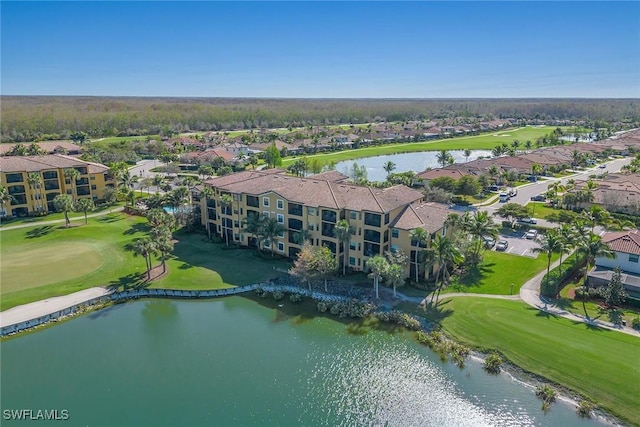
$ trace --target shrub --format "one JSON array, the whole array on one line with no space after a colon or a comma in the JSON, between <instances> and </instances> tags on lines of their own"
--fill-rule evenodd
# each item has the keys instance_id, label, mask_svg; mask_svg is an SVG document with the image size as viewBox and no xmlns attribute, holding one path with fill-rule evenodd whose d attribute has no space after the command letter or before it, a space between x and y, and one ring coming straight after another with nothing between
<instances>
[{"instance_id":1,"label":"shrub","mask_svg":"<svg viewBox=\"0 0 640 427\"><path fill-rule=\"evenodd\" d=\"M318 310L323 313L327 311L329 308L329 304L325 301L318 301L317 306Z\"/></svg>"},{"instance_id":2,"label":"shrub","mask_svg":"<svg viewBox=\"0 0 640 427\"><path fill-rule=\"evenodd\" d=\"M582 400L578 403L577 412L578 416L582 417L583 418L591 418L593 410L595 409L595 404L587 400Z\"/></svg>"},{"instance_id":3,"label":"shrub","mask_svg":"<svg viewBox=\"0 0 640 427\"><path fill-rule=\"evenodd\" d=\"M292 293L289 297L289 300L294 303L296 303L302 301L302 297L300 294L296 293Z\"/></svg>"},{"instance_id":4,"label":"shrub","mask_svg":"<svg viewBox=\"0 0 640 427\"><path fill-rule=\"evenodd\" d=\"M283 299L284 297L284 293L280 291L275 291L274 290L273 295L274 300L279 301Z\"/></svg>"},{"instance_id":5,"label":"shrub","mask_svg":"<svg viewBox=\"0 0 640 427\"><path fill-rule=\"evenodd\" d=\"M640 330L640 317L634 317L636 318L632 319L631 325L633 329Z\"/></svg>"},{"instance_id":6,"label":"shrub","mask_svg":"<svg viewBox=\"0 0 640 427\"><path fill-rule=\"evenodd\" d=\"M419 330L421 326L419 320L405 313L399 311L393 310L395 311L383 312L379 312L375 314L377 318L381 321L389 323L396 323L411 330Z\"/></svg>"},{"instance_id":7,"label":"shrub","mask_svg":"<svg viewBox=\"0 0 640 427\"><path fill-rule=\"evenodd\" d=\"M575 252L562 261L562 265L550 270L548 280L546 273L544 276L541 283L541 292L543 296L550 297L554 297L559 288L568 278L573 276L581 267L584 261L583 255Z\"/></svg>"},{"instance_id":8,"label":"shrub","mask_svg":"<svg viewBox=\"0 0 640 427\"><path fill-rule=\"evenodd\" d=\"M550 405L555 402L557 393L554 389L547 385L540 385L536 387L536 393L535 391L536 396L542 400L543 402L542 406L542 410L546 413L550 409Z\"/></svg>"},{"instance_id":9,"label":"shrub","mask_svg":"<svg viewBox=\"0 0 640 427\"><path fill-rule=\"evenodd\" d=\"M493 353L485 358L484 364L484 368L488 373L496 375L501 371L501 365L503 362L502 358L496 353Z\"/></svg>"}]
</instances>

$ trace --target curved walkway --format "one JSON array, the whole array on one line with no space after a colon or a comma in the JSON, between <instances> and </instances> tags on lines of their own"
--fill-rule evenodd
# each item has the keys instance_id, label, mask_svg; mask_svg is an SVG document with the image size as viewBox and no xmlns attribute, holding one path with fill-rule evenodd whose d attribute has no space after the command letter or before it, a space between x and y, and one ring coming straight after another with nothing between
<instances>
[{"instance_id":1,"label":"curved walkway","mask_svg":"<svg viewBox=\"0 0 640 427\"><path fill-rule=\"evenodd\" d=\"M0 231L16 229L32 227L45 225L49 225L61 223L65 222L64 218L56 220L40 221L36 221L27 223L12 225L4 226L0 227ZM115 207L112 209L106 210L96 213L87 215L87 218L97 217L114 213L122 211L124 209L124 205L119 207ZM84 221L84 215L80 215L82 216L70 217L70 221L79 220Z\"/></svg>"},{"instance_id":2,"label":"curved walkway","mask_svg":"<svg viewBox=\"0 0 640 427\"><path fill-rule=\"evenodd\" d=\"M638 337L640 337L640 332L628 326L618 326L606 321L588 318L587 317L569 312L551 303L540 295L540 286L546 272L546 269L528 281L521 287L519 296L523 301L529 305L547 313L565 318L575 322L579 322L607 329L621 332ZM559 260L551 264L551 270L559 265Z\"/></svg>"}]
</instances>

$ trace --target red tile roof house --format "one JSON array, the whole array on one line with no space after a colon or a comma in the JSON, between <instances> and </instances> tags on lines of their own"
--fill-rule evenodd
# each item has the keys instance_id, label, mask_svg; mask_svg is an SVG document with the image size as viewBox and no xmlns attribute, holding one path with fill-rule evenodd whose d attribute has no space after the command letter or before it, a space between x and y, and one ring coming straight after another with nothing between
<instances>
[{"instance_id":1,"label":"red tile roof house","mask_svg":"<svg viewBox=\"0 0 640 427\"><path fill-rule=\"evenodd\" d=\"M36 145L40 147L47 154L57 154L78 155L82 153L82 147L69 141L49 141L37 142ZM9 152L17 144L0 144L0 156L4 155ZM30 143L24 143L25 148L29 147Z\"/></svg>"},{"instance_id":2,"label":"red tile roof house","mask_svg":"<svg viewBox=\"0 0 640 427\"><path fill-rule=\"evenodd\" d=\"M602 240L614 252L615 258L611 259L603 257L597 258L595 262L595 266L588 274L588 279L591 286L597 287L605 285L609 283L616 267L620 268L621 272L621 281L630 298L640 300L640 231L637 229L631 231L606 233L602 236Z\"/></svg>"},{"instance_id":3,"label":"red tile roof house","mask_svg":"<svg viewBox=\"0 0 640 427\"><path fill-rule=\"evenodd\" d=\"M640 175L636 174L621 174L614 173L606 175L605 179L598 181L599 186L592 190L594 201L590 204L595 204L600 205L610 211L625 213L633 215L640 215ZM578 191L582 189L586 186L586 180L576 181L576 185L572 192Z\"/></svg>"},{"instance_id":4,"label":"red tile roof house","mask_svg":"<svg viewBox=\"0 0 640 427\"><path fill-rule=\"evenodd\" d=\"M426 185L432 180L438 178L445 177L449 177L457 181L463 176L473 176L474 174L467 170L462 167L450 167L444 168L437 168L423 171L418 174L417 175L414 183L417 185Z\"/></svg>"},{"instance_id":5,"label":"red tile roof house","mask_svg":"<svg viewBox=\"0 0 640 427\"><path fill-rule=\"evenodd\" d=\"M509 170L515 170L521 174L531 174L531 166L534 162L521 157L515 156L503 156L491 159L496 165L504 169Z\"/></svg>"}]
</instances>

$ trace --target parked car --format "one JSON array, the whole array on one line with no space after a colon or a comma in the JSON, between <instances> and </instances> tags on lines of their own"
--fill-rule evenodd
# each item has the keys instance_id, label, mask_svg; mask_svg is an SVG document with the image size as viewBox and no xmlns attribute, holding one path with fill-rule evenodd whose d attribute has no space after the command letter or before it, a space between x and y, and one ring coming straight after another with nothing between
<instances>
[{"instance_id":1,"label":"parked car","mask_svg":"<svg viewBox=\"0 0 640 427\"><path fill-rule=\"evenodd\" d=\"M499 191L499 187L497 185L493 185L489 187L489 190L493 192L495 192Z\"/></svg>"},{"instance_id":2,"label":"parked car","mask_svg":"<svg viewBox=\"0 0 640 427\"><path fill-rule=\"evenodd\" d=\"M544 201L546 200L546 196L543 194L539 194L531 197L531 201Z\"/></svg>"},{"instance_id":3,"label":"parked car","mask_svg":"<svg viewBox=\"0 0 640 427\"><path fill-rule=\"evenodd\" d=\"M510 188L508 191L509 198L510 197L515 197L517 194L517 189L513 188Z\"/></svg>"},{"instance_id":4,"label":"parked car","mask_svg":"<svg viewBox=\"0 0 640 427\"><path fill-rule=\"evenodd\" d=\"M600 166L599 164L599 168L603 169L607 167L606 166L605 164L601 164Z\"/></svg>"},{"instance_id":5,"label":"parked car","mask_svg":"<svg viewBox=\"0 0 640 427\"><path fill-rule=\"evenodd\" d=\"M534 239L536 238L538 233L537 230L530 230L525 234L525 238L528 239Z\"/></svg>"},{"instance_id":6,"label":"parked car","mask_svg":"<svg viewBox=\"0 0 640 427\"><path fill-rule=\"evenodd\" d=\"M523 223L533 224L537 224L537 219L535 218L531 218L532 217L528 218L523 218L519 221Z\"/></svg>"},{"instance_id":7,"label":"parked car","mask_svg":"<svg viewBox=\"0 0 640 427\"><path fill-rule=\"evenodd\" d=\"M505 240L499 240L496 245L496 247L495 247L497 251L505 251L508 247L508 242Z\"/></svg>"},{"instance_id":8,"label":"parked car","mask_svg":"<svg viewBox=\"0 0 640 427\"><path fill-rule=\"evenodd\" d=\"M502 202L507 202L510 198L508 193L504 192L499 194L499 201Z\"/></svg>"},{"instance_id":9,"label":"parked car","mask_svg":"<svg viewBox=\"0 0 640 427\"><path fill-rule=\"evenodd\" d=\"M496 244L495 240L490 236L483 236L483 240L485 247L489 249L493 248Z\"/></svg>"}]
</instances>

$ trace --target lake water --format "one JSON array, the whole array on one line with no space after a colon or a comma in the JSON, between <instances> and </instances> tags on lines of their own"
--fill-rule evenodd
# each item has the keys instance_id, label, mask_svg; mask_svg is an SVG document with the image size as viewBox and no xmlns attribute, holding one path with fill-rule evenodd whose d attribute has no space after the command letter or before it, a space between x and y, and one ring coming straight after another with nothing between
<instances>
[{"instance_id":1,"label":"lake water","mask_svg":"<svg viewBox=\"0 0 640 427\"><path fill-rule=\"evenodd\" d=\"M388 161L393 161L396 165L395 173L409 171L420 172L425 170L429 167L434 168L442 167L437 161L438 151L430 151L426 152L422 152L395 154L363 158L336 163L336 170L350 176L352 167L354 162L361 166L366 166L368 174L369 181L385 181L387 173L383 168ZM455 163L462 163L476 159L480 157L492 157L491 150L471 150L471 156L467 159L464 155L464 150L452 150L448 152L453 156Z\"/></svg>"},{"instance_id":2,"label":"lake water","mask_svg":"<svg viewBox=\"0 0 640 427\"><path fill-rule=\"evenodd\" d=\"M40 331L2 342L1 405L3 409L68 410L69 421L39 422L35 424L110 426L300 426L350 425L425 426L581 426L599 425L595 421L579 419L572 408L557 402L545 416L533 391L506 375L492 376L486 374L478 362L470 360L464 370L443 362L425 347L414 342L407 333L392 333L368 329L361 325L341 323L329 318L291 317L239 296L212 301L143 300L120 305L85 315Z\"/></svg>"}]
</instances>

